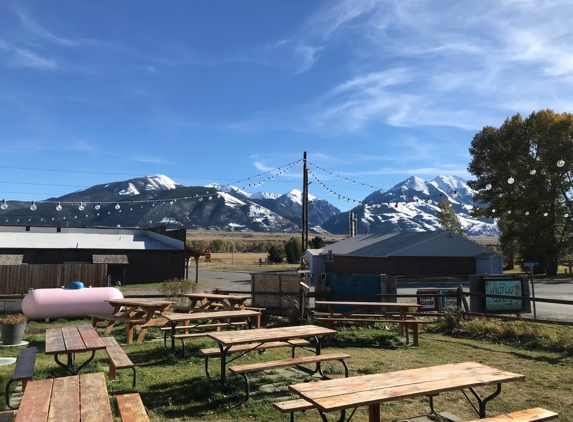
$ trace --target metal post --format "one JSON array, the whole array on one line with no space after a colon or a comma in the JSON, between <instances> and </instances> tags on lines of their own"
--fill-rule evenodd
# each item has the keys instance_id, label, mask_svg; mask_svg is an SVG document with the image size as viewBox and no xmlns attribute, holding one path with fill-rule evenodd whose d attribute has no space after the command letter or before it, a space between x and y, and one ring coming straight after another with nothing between
<instances>
[{"instance_id":1,"label":"metal post","mask_svg":"<svg viewBox=\"0 0 573 422\"><path fill-rule=\"evenodd\" d=\"M533 266L530 267L531 275L531 289L533 301L532 300L533 307L534 319L536 319L536 303L535 299L534 282L534 275Z\"/></svg>"},{"instance_id":2,"label":"metal post","mask_svg":"<svg viewBox=\"0 0 573 422\"><path fill-rule=\"evenodd\" d=\"M234 266L234 258L235 248L234 231L234 226L232 226L232 266Z\"/></svg>"}]
</instances>

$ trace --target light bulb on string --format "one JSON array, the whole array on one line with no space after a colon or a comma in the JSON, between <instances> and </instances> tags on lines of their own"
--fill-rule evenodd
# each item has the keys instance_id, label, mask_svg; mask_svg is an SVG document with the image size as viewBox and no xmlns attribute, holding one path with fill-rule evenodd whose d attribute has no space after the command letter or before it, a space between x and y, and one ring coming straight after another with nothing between
<instances>
[{"instance_id":1,"label":"light bulb on string","mask_svg":"<svg viewBox=\"0 0 573 422\"><path fill-rule=\"evenodd\" d=\"M513 211L509 210L508 209L507 214L511 214L512 212Z\"/></svg>"},{"instance_id":2,"label":"light bulb on string","mask_svg":"<svg viewBox=\"0 0 573 422\"><path fill-rule=\"evenodd\" d=\"M57 205L56 204L56 209L57 211L61 211L62 209L62 207L59 201Z\"/></svg>"},{"instance_id":3,"label":"light bulb on string","mask_svg":"<svg viewBox=\"0 0 573 422\"><path fill-rule=\"evenodd\" d=\"M515 182L514 178L510 176L507 180L508 185L509 184L513 184Z\"/></svg>"},{"instance_id":4,"label":"light bulb on string","mask_svg":"<svg viewBox=\"0 0 573 422\"><path fill-rule=\"evenodd\" d=\"M101 204L99 203L97 203L94 208L96 209L94 210L100 210L101 206Z\"/></svg>"},{"instance_id":5,"label":"light bulb on string","mask_svg":"<svg viewBox=\"0 0 573 422\"><path fill-rule=\"evenodd\" d=\"M531 215L530 214L529 211L526 211L525 214L527 216Z\"/></svg>"},{"instance_id":6,"label":"light bulb on string","mask_svg":"<svg viewBox=\"0 0 573 422\"><path fill-rule=\"evenodd\" d=\"M546 212L542 215L545 217L549 216L548 215L548 213Z\"/></svg>"},{"instance_id":7,"label":"light bulb on string","mask_svg":"<svg viewBox=\"0 0 573 422\"><path fill-rule=\"evenodd\" d=\"M80 211L83 211L85 208L83 203L80 203L78 207L79 212Z\"/></svg>"},{"instance_id":8,"label":"light bulb on string","mask_svg":"<svg viewBox=\"0 0 573 422\"><path fill-rule=\"evenodd\" d=\"M496 211L496 209L492 209L492 211L490 212L495 213Z\"/></svg>"},{"instance_id":9,"label":"light bulb on string","mask_svg":"<svg viewBox=\"0 0 573 422\"><path fill-rule=\"evenodd\" d=\"M115 208L116 210L120 210L121 207L120 207L119 203L116 203Z\"/></svg>"},{"instance_id":10,"label":"light bulb on string","mask_svg":"<svg viewBox=\"0 0 573 422\"><path fill-rule=\"evenodd\" d=\"M564 166L565 163L564 160L560 159L561 160L557 161L557 167L561 167L560 168Z\"/></svg>"},{"instance_id":11,"label":"light bulb on string","mask_svg":"<svg viewBox=\"0 0 573 422\"><path fill-rule=\"evenodd\" d=\"M535 175L536 173L536 172L535 168L532 168L529 173L531 174L529 175Z\"/></svg>"},{"instance_id":12,"label":"light bulb on string","mask_svg":"<svg viewBox=\"0 0 573 422\"><path fill-rule=\"evenodd\" d=\"M37 210L37 206L35 202L36 201L33 201L30 207L30 210L35 211Z\"/></svg>"},{"instance_id":13,"label":"light bulb on string","mask_svg":"<svg viewBox=\"0 0 573 422\"><path fill-rule=\"evenodd\" d=\"M491 184L487 184L485 187L486 190L491 190L492 186Z\"/></svg>"},{"instance_id":14,"label":"light bulb on string","mask_svg":"<svg viewBox=\"0 0 573 422\"><path fill-rule=\"evenodd\" d=\"M5 210L8 208L8 204L6 203L5 199L3 199L1 205L0 204L0 209Z\"/></svg>"},{"instance_id":15,"label":"light bulb on string","mask_svg":"<svg viewBox=\"0 0 573 422\"><path fill-rule=\"evenodd\" d=\"M569 217L569 214L564 214L564 217L567 218Z\"/></svg>"}]
</instances>

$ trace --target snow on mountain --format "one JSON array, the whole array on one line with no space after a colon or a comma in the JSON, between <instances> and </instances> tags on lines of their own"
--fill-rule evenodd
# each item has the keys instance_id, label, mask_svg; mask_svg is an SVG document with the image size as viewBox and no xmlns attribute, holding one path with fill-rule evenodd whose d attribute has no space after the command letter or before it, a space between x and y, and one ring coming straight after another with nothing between
<instances>
[{"instance_id":1,"label":"snow on mountain","mask_svg":"<svg viewBox=\"0 0 573 422\"><path fill-rule=\"evenodd\" d=\"M298 204L302 206L302 193L299 189L294 189L289 192L280 196L284 196L284 197L289 199L294 203ZM314 196L309 194L308 197L309 202L317 198Z\"/></svg>"},{"instance_id":2,"label":"snow on mountain","mask_svg":"<svg viewBox=\"0 0 573 422\"><path fill-rule=\"evenodd\" d=\"M148 192L153 191L172 190L182 186L165 175L157 174L155 175L136 179L127 182L127 187L117 192L118 195L125 196L131 196L140 195L144 191Z\"/></svg>"},{"instance_id":3,"label":"snow on mountain","mask_svg":"<svg viewBox=\"0 0 573 422\"><path fill-rule=\"evenodd\" d=\"M252 194L250 197L253 199L275 199L279 198L282 194L280 194L269 192L259 192Z\"/></svg>"},{"instance_id":4,"label":"snow on mountain","mask_svg":"<svg viewBox=\"0 0 573 422\"><path fill-rule=\"evenodd\" d=\"M225 192L220 192L220 198L221 196L224 200L225 205L231 207L235 208L247 205L247 203Z\"/></svg>"},{"instance_id":5,"label":"snow on mountain","mask_svg":"<svg viewBox=\"0 0 573 422\"><path fill-rule=\"evenodd\" d=\"M232 185L220 185L216 183L211 183L204 186L210 188L212 187L222 192L226 192L232 194L237 194L247 198L251 197L251 194L250 194L243 190L239 188Z\"/></svg>"},{"instance_id":6,"label":"snow on mountain","mask_svg":"<svg viewBox=\"0 0 573 422\"><path fill-rule=\"evenodd\" d=\"M364 199L363 204L351 210L357 215L357 233L384 233L429 231L442 230L436 215L439 203L445 198L450 202L468 236L497 236L499 232L496 221L489 219L476 219L471 217L471 211L475 205L473 199L476 192L469 188L465 180L455 176L438 176L429 183L418 177L411 177L396 185L386 192L382 191L374 192ZM348 232L348 219L335 216L321 226L332 233L342 234Z\"/></svg>"}]
</instances>

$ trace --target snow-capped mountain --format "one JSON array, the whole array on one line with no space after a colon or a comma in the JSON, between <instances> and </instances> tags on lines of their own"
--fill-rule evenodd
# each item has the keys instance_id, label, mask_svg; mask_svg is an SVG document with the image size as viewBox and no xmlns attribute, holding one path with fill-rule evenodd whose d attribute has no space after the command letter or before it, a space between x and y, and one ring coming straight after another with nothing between
<instances>
[{"instance_id":1,"label":"snow-capped mountain","mask_svg":"<svg viewBox=\"0 0 573 422\"><path fill-rule=\"evenodd\" d=\"M364 199L361 206L355 207L352 211L357 217L357 233L384 233L441 230L436 214L440 202L445 198L449 200L468 236L497 236L499 232L496 222L490 219L475 219L471 217L470 212L475 205L472 198L477 192L471 189L463 179L455 176L439 176L429 182L417 177L411 177L384 192L374 192ZM321 227L332 233L347 233L349 228L348 213L331 218Z\"/></svg>"},{"instance_id":2,"label":"snow-capped mountain","mask_svg":"<svg viewBox=\"0 0 573 422\"><path fill-rule=\"evenodd\" d=\"M164 225L174 228L210 228L222 230L301 232L302 192L296 189L281 195L267 192L252 195L235 186L211 184L206 186L185 187L162 175L154 175L129 180L98 185L59 197L37 202L37 210L31 211L29 202L9 201L7 210L0 210L0 223L5 224L21 224L50 225L146 227ZM357 233L380 233L441 230L435 214L441 200L447 197L469 236L498 236L497 224L492 220L471 218L470 211L475 205L472 199L476 192L471 189L463 179L453 176L439 176L429 182L412 176L389 190L373 192L351 211L357 215ZM344 213L325 200L309 195L309 230L315 233L345 234L349 232L348 213ZM55 205L61 203L61 210L57 210Z\"/></svg>"}]
</instances>

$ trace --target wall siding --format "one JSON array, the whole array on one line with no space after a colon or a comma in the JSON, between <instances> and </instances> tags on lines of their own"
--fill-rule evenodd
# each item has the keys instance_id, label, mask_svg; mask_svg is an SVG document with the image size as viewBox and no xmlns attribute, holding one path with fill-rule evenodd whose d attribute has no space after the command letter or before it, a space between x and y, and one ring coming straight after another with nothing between
<instances>
[{"instance_id":1,"label":"wall siding","mask_svg":"<svg viewBox=\"0 0 573 422\"><path fill-rule=\"evenodd\" d=\"M475 258L463 257L401 257L379 258L338 256L337 254L333 263L326 263L326 272L334 274L388 274L400 276L415 276L419 275L428 276L445 276L470 275L476 273L476 262Z\"/></svg>"},{"instance_id":2,"label":"wall siding","mask_svg":"<svg viewBox=\"0 0 573 422\"><path fill-rule=\"evenodd\" d=\"M185 260L185 250L155 250L128 250L74 249L14 249L2 249L2 254L23 254L23 264L34 265L63 264L65 262L77 262L92 263L92 254L123 255L128 256L129 264L125 268L125 279L122 284L158 283L168 279L184 278ZM73 271L80 271L76 268L67 270L66 278L78 276L75 280L82 280L83 275ZM107 278L107 266L105 275ZM11 266L0 266L1 268Z\"/></svg>"}]
</instances>

